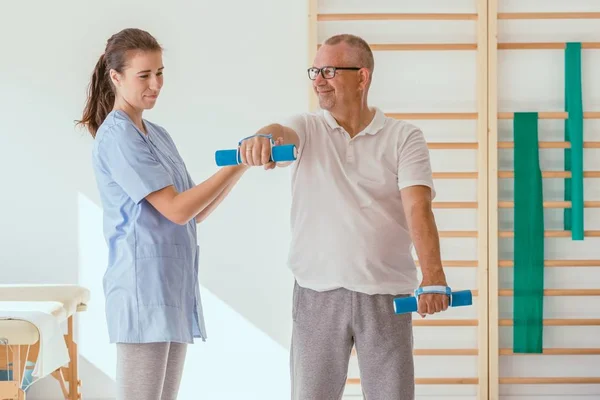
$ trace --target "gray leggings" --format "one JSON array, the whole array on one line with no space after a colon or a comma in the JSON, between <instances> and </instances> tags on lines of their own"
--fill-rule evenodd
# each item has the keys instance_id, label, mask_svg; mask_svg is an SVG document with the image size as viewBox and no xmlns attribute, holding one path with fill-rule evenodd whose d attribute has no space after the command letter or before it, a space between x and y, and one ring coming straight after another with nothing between
<instances>
[{"instance_id":1,"label":"gray leggings","mask_svg":"<svg viewBox=\"0 0 600 400\"><path fill-rule=\"evenodd\" d=\"M176 400L185 360L187 345L180 343L163 343L129 344L117 343L117 400Z\"/></svg>"}]
</instances>

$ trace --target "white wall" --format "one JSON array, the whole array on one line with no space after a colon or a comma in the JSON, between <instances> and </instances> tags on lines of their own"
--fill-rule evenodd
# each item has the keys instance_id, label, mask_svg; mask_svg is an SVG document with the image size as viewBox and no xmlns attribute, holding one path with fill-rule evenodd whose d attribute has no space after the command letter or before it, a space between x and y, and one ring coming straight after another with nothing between
<instances>
[{"instance_id":1,"label":"white wall","mask_svg":"<svg viewBox=\"0 0 600 400\"><path fill-rule=\"evenodd\" d=\"M107 344L101 283L106 253L101 231L101 210L90 163L91 138L73 128L72 121L80 116L89 75L108 38L114 32L131 25L151 31L165 47L165 86L157 107L146 116L168 128L197 182L214 173L213 151L235 145L239 139L280 116L306 110L308 102L306 86L307 1L210 2L106 1L100 5L71 0L57 2L15 3L3 5L0 29L4 42L1 72L0 109L0 167L3 179L0 265L2 282L78 282L92 289L91 309L80 317L83 395L91 399L110 398L114 393L114 347ZM201 281L210 341L191 346L182 383L182 399L202 398L221 399L287 399L292 276L286 268L289 196L288 170L265 172L259 169L249 172L217 212L200 227ZM473 112L475 108L475 52L378 52L371 103L389 112ZM555 52L500 53L500 108L507 111L562 110L562 53ZM403 22L319 23L319 40L341 31L357 33L374 42L475 42L474 22ZM501 22L500 41L600 40L596 21ZM597 356L502 358L502 376L570 375L599 376ZM367 7L365 1L320 1L320 12L475 12L474 0L420 2L377 0ZM417 348L476 348L476 328L414 328ZM477 357L417 357L417 375L422 377L477 376ZM474 121L417 121L430 141L474 141L477 135ZM546 347L599 347L598 328L546 328ZM597 318L598 299L547 299L547 317ZM595 269L548 269L548 287L600 287L600 276ZM475 151L431 151L435 171L476 171ZM584 91L585 110L600 110L597 52L585 51L583 80L592 86ZM600 394L598 386L503 387L503 395L538 394L549 400L549 395ZM579 243L564 239L548 240L560 250L550 251L548 258L598 258L596 238ZM476 210L436 210L440 230L477 230ZM475 181L438 181L438 201L476 201ZM477 259L475 239L443 239L443 259ZM418 394L430 398L474 399L475 387L418 387ZM567 10L565 1L501 1L501 11ZM448 269L451 286L477 288L475 269ZM32 399L61 398L58 386L51 380L34 385L29 394ZM545 121L540 137L561 141L561 121ZM544 169L562 169L561 151L542 151ZM600 200L598 180L586 180L586 200ZM568 2L571 10L599 10L594 0ZM586 150L586 169L600 170L597 150ZM476 318L476 308L448 311L447 318ZM560 200L559 180L543 182L551 199ZM600 229L597 211L586 209L587 229ZM586 122L586 140L600 140L597 122ZM557 211L546 213L549 229L559 229ZM501 329L501 348L510 346L511 331ZM501 168L511 169L510 152L501 152ZM509 122L500 124L502 138L512 140ZM511 287L510 271L502 270L501 287ZM503 212L501 227L512 229L511 213ZM511 304L502 300L502 317L510 317ZM503 240L501 258L509 258L511 249ZM524 36L523 27L540 27L532 35ZM356 360L352 360L350 376L358 376ZM360 389L352 386L346 393L359 395ZM557 366L567 366L568 372L558 373ZM556 336L564 331L567 340Z\"/></svg>"},{"instance_id":2,"label":"white wall","mask_svg":"<svg viewBox=\"0 0 600 400\"><path fill-rule=\"evenodd\" d=\"M124 27L141 27L153 33L165 48L165 86L156 108L145 116L168 128L197 183L215 173L214 150L235 146L238 140L279 117L307 109L306 48L306 2L300 1L207 2L123 1L110 0L99 3L65 0L57 2L2 2L0 36L4 38L0 67L2 79L0 94L0 168L4 188L0 197L1 221L0 282L79 282L93 290L89 311L80 317L81 364L84 399L113 397L115 349L107 343L101 282L107 256L102 236L100 203L90 163L91 137L74 128L72 121L80 117L90 74L110 35ZM227 200L200 228L202 292L210 341L191 346L182 385L182 399L194 399L198 390L205 399L279 399L288 394L288 344L291 331L290 321L292 280L285 263L287 257L289 192L288 170L272 171L250 170ZM32 386L30 399L60 398L59 386L51 379Z\"/></svg>"}]
</instances>

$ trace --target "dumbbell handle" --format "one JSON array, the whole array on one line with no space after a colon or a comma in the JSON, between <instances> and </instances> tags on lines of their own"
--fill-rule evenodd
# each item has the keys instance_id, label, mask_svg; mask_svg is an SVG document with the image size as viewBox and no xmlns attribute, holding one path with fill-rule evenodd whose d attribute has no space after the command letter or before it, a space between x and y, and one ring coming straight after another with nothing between
<instances>
[{"instance_id":1,"label":"dumbbell handle","mask_svg":"<svg viewBox=\"0 0 600 400\"><path fill-rule=\"evenodd\" d=\"M284 145L272 146L271 149L270 162L278 162L295 161L297 157L297 150L295 144ZM215 154L215 159L217 166L228 166L241 164L242 161L239 153L239 149L229 149L225 150L217 150Z\"/></svg>"},{"instance_id":2,"label":"dumbbell handle","mask_svg":"<svg viewBox=\"0 0 600 400\"><path fill-rule=\"evenodd\" d=\"M415 312L418 310L418 298L413 296L409 297L399 297L394 299L394 310L396 314L402 314L406 313ZM453 291L449 296L449 307L455 307L472 305L472 292L469 290L462 290L460 291ZM422 294L427 294L426 292Z\"/></svg>"}]
</instances>

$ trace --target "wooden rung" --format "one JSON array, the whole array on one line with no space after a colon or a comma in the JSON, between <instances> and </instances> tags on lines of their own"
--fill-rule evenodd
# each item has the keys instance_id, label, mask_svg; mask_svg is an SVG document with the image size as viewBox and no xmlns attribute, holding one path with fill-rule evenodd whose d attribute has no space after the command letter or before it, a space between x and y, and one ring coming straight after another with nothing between
<instances>
[{"instance_id":1,"label":"wooden rung","mask_svg":"<svg viewBox=\"0 0 600 400\"><path fill-rule=\"evenodd\" d=\"M596 384L600 383L600 377L532 377L512 377L508 378L500 378L499 381L502 384Z\"/></svg>"},{"instance_id":2,"label":"wooden rung","mask_svg":"<svg viewBox=\"0 0 600 400\"><path fill-rule=\"evenodd\" d=\"M552 231L544 231L544 237L550 237L554 238L563 237L572 237L572 233L569 231L550 230ZM502 231L498 233L500 238L514 238L514 231ZM591 230L589 231L584 231L584 237L600 237L600 231Z\"/></svg>"},{"instance_id":3,"label":"wooden rung","mask_svg":"<svg viewBox=\"0 0 600 400\"><path fill-rule=\"evenodd\" d=\"M543 326L600 326L600 319L543 319ZM499 319L499 326L513 326L513 319Z\"/></svg>"},{"instance_id":4,"label":"wooden rung","mask_svg":"<svg viewBox=\"0 0 600 400\"><path fill-rule=\"evenodd\" d=\"M391 118L406 120L476 120L478 117L478 113L419 113L415 112L409 113L401 113L389 112L384 114ZM538 112L538 119L567 119L569 113L563 112ZM584 112L584 119L600 119L600 112ZM500 112L498 115L498 119L514 119L514 112ZM596 148L594 143L591 148Z\"/></svg>"},{"instance_id":5,"label":"wooden rung","mask_svg":"<svg viewBox=\"0 0 600 400\"><path fill-rule=\"evenodd\" d=\"M600 260L544 260L544 267L600 267ZM511 260L499 260L499 267L514 267L514 262Z\"/></svg>"},{"instance_id":6,"label":"wooden rung","mask_svg":"<svg viewBox=\"0 0 600 400\"><path fill-rule=\"evenodd\" d=\"M474 385L478 384L478 378L415 378L415 384L420 385L450 385L459 384L470 385ZM360 384L360 378L347 378L347 384L354 385Z\"/></svg>"},{"instance_id":7,"label":"wooden rung","mask_svg":"<svg viewBox=\"0 0 600 400\"><path fill-rule=\"evenodd\" d=\"M413 349L413 355L418 356L474 356L478 355L478 349ZM352 356L356 356L356 350L357 349L353 348L351 354Z\"/></svg>"},{"instance_id":8,"label":"wooden rung","mask_svg":"<svg viewBox=\"0 0 600 400\"><path fill-rule=\"evenodd\" d=\"M465 150L478 149L478 142L428 142L428 148L432 150ZM546 149L566 149L571 148L570 142L560 141L539 141L539 148ZM600 142L583 142L583 148L590 149L600 149ZM507 141L509 142L498 142L498 149L514 149L514 142Z\"/></svg>"},{"instance_id":9,"label":"wooden rung","mask_svg":"<svg viewBox=\"0 0 600 400\"><path fill-rule=\"evenodd\" d=\"M475 179L479 176L477 172L435 172L432 174L434 179Z\"/></svg>"},{"instance_id":10,"label":"wooden rung","mask_svg":"<svg viewBox=\"0 0 600 400\"><path fill-rule=\"evenodd\" d=\"M520 13L498 13L497 16L498 19L509 20L515 20L520 19L533 20L556 19L596 19L600 18L600 12L522 12Z\"/></svg>"},{"instance_id":11,"label":"wooden rung","mask_svg":"<svg viewBox=\"0 0 600 400\"><path fill-rule=\"evenodd\" d=\"M420 317L416 318L412 322L413 326L420 327L455 327L474 326L478 326L478 320L466 319L426 319L428 318L421 319Z\"/></svg>"},{"instance_id":12,"label":"wooden rung","mask_svg":"<svg viewBox=\"0 0 600 400\"><path fill-rule=\"evenodd\" d=\"M414 355L419 356L475 356L479 354L478 349L415 349L413 352Z\"/></svg>"},{"instance_id":13,"label":"wooden rung","mask_svg":"<svg viewBox=\"0 0 600 400\"><path fill-rule=\"evenodd\" d=\"M428 148L432 150L451 150L449 149L455 150L459 150L478 149L478 142L428 142Z\"/></svg>"},{"instance_id":14,"label":"wooden rung","mask_svg":"<svg viewBox=\"0 0 600 400\"><path fill-rule=\"evenodd\" d=\"M478 113L385 113L385 115L391 118L399 119L404 120L476 120L478 117Z\"/></svg>"},{"instance_id":15,"label":"wooden rung","mask_svg":"<svg viewBox=\"0 0 600 400\"><path fill-rule=\"evenodd\" d=\"M380 44L370 44L371 51L466 51L477 50L477 43L387 43L382 43ZM318 49L323 45L318 44L316 49Z\"/></svg>"},{"instance_id":16,"label":"wooden rung","mask_svg":"<svg viewBox=\"0 0 600 400\"><path fill-rule=\"evenodd\" d=\"M600 296L600 289L544 289L544 296ZM497 291L499 296L513 296L515 292L511 289L501 289Z\"/></svg>"},{"instance_id":17,"label":"wooden rung","mask_svg":"<svg viewBox=\"0 0 600 400\"><path fill-rule=\"evenodd\" d=\"M541 354L537 353L534 355L600 355L600 348L545 348ZM529 353L514 353L513 349L507 348L505 349L500 349L499 354L502 355L513 355L517 356L522 355L529 355Z\"/></svg>"},{"instance_id":18,"label":"wooden rung","mask_svg":"<svg viewBox=\"0 0 600 400\"><path fill-rule=\"evenodd\" d=\"M479 206L477 202L433 202L431 206L435 209L475 209Z\"/></svg>"},{"instance_id":19,"label":"wooden rung","mask_svg":"<svg viewBox=\"0 0 600 400\"><path fill-rule=\"evenodd\" d=\"M420 385L457 385L455 384L462 385L477 385L479 381L478 378L415 378L415 384Z\"/></svg>"},{"instance_id":20,"label":"wooden rung","mask_svg":"<svg viewBox=\"0 0 600 400\"><path fill-rule=\"evenodd\" d=\"M541 141L537 143L539 144L539 148L550 149L564 149L571 148L571 143L564 141ZM583 142L583 148L594 149L600 148L600 142ZM514 142L498 142L498 148L503 149L510 149L514 148Z\"/></svg>"},{"instance_id":21,"label":"wooden rung","mask_svg":"<svg viewBox=\"0 0 600 400\"><path fill-rule=\"evenodd\" d=\"M543 208L572 208L572 203L569 201L543 201ZM584 208L600 208L600 201L584 201ZM499 208L514 208L514 201L501 201L497 203Z\"/></svg>"},{"instance_id":22,"label":"wooden rung","mask_svg":"<svg viewBox=\"0 0 600 400\"><path fill-rule=\"evenodd\" d=\"M567 44L563 42L542 42L540 43L499 43L497 47L500 50L564 50ZM586 42L581 44L581 49L600 49L600 42Z\"/></svg>"},{"instance_id":23,"label":"wooden rung","mask_svg":"<svg viewBox=\"0 0 600 400\"><path fill-rule=\"evenodd\" d=\"M439 233L439 237L450 238L461 238L478 237L478 232L476 231L440 231Z\"/></svg>"},{"instance_id":24,"label":"wooden rung","mask_svg":"<svg viewBox=\"0 0 600 400\"><path fill-rule=\"evenodd\" d=\"M374 44L370 45L371 51L466 51L477 50L477 43L401 43L395 43L393 44Z\"/></svg>"},{"instance_id":25,"label":"wooden rung","mask_svg":"<svg viewBox=\"0 0 600 400\"><path fill-rule=\"evenodd\" d=\"M571 178L571 171L542 171L542 178ZM583 171L583 178L600 178L600 171ZM514 178L514 171L500 171L498 175L500 178Z\"/></svg>"},{"instance_id":26,"label":"wooden rung","mask_svg":"<svg viewBox=\"0 0 600 400\"><path fill-rule=\"evenodd\" d=\"M538 119L568 119L568 112L538 112ZM586 119L596 119L600 118L600 112L584 112L582 116ZM514 112L499 112L498 115L498 119L514 119Z\"/></svg>"},{"instance_id":27,"label":"wooden rung","mask_svg":"<svg viewBox=\"0 0 600 400\"><path fill-rule=\"evenodd\" d=\"M442 263L443 267L477 267L478 265L478 261L476 260L442 260ZM415 260L416 265L420 267L419 261Z\"/></svg>"},{"instance_id":28,"label":"wooden rung","mask_svg":"<svg viewBox=\"0 0 600 400\"><path fill-rule=\"evenodd\" d=\"M477 14L457 13L451 13L447 14L439 13L330 13L326 14L317 14L317 21L362 21L385 20L468 20L477 20L478 18Z\"/></svg>"}]
</instances>

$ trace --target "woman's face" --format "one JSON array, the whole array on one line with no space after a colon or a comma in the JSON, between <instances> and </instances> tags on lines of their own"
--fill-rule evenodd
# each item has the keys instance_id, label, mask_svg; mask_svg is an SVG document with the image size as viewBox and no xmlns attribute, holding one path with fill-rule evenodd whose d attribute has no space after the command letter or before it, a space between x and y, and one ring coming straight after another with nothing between
<instances>
[{"instance_id":1,"label":"woman's face","mask_svg":"<svg viewBox=\"0 0 600 400\"><path fill-rule=\"evenodd\" d=\"M117 91L117 96L120 97L131 106L139 110L153 109L163 85L163 73L162 52L158 51L146 52L138 51L129 53L125 69L122 74L112 70L110 72L111 79Z\"/></svg>"}]
</instances>

